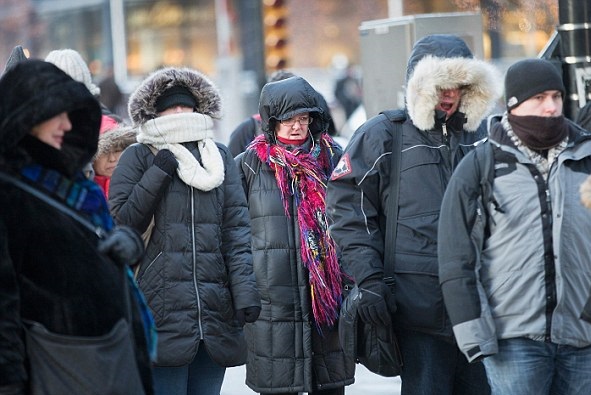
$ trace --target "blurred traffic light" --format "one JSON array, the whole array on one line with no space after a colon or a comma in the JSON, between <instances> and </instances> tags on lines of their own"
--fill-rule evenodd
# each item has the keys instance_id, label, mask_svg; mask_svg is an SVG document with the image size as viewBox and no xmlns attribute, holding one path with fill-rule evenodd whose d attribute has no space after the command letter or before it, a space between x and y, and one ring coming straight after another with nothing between
<instances>
[{"instance_id":1,"label":"blurred traffic light","mask_svg":"<svg viewBox=\"0 0 591 395\"><path fill-rule=\"evenodd\" d=\"M288 58L287 18L287 8L285 0L263 0L263 17L264 33L265 55L265 64L267 71L271 72L277 70L282 69L287 67L289 63Z\"/></svg>"}]
</instances>

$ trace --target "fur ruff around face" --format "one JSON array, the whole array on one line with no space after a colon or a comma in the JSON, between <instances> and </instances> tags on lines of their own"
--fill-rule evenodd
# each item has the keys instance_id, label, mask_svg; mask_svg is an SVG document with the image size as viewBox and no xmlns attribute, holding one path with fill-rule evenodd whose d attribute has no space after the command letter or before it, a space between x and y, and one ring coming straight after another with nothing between
<instances>
[{"instance_id":1,"label":"fur ruff around face","mask_svg":"<svg viewBox=\"0 0 591 395\"><path fill-rule=\"evenodd\" d=\"M467 119L464 130L475 131L482 121L494 107L496 101L502 94L502 80L499 73L494 66L480 60L460 57L450 58L444 58L427 55L417 63L408 81L406 91L406 104L408 113L414 124L421 131L431 130L435 124L435 108L439 101L438 89L445 89L462 88L462 97L458 111L464 113Z\"/></svg>"},{"instance_id":2,"label":"fur ruff around face","mask_svg":"<svg viewBox=\"0 0 591 395\"><path fill-rule=\"evenodd\" d=\"M136 142L136 131L134 128L126 126L120 126L107 131L99 136L98 149L95 158L101 155L106 155L118 151L122 151L130 145Z\"/></svg>"},{"instance_id":3,"label":"fur ruff around face","mask_svg":"<svg viewBox=\"0 0 591 395\"><path fill-rule=\"evenodd\" d=\"M197 104L195 112L207 115L215 119L221 118L222 111L221 98L217 88L210 79L203 74L195 70L187 68L164 68L153 73L144 80L132 94L129 99L128 112L134 126L142 125L148 121L157 117L157 112L155 106L156 100L164 91L173 86L181 86L187 88L193 95L196 100Z\"/></svg>"}]
</instances>

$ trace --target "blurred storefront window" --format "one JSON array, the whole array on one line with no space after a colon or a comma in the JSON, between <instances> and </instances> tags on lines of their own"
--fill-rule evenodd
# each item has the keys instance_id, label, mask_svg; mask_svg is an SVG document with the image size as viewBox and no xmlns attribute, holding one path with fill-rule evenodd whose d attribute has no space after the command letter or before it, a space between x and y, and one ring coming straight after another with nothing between
<instances>
[{"instance_id":1,"label":"blurred storefront window","mask_svg":"<svg viewBox=\"0 0 591 395\"><path fill-rule=\"evenodd\" d=\"M117 46L125 47L117 61L121 63L127 79L138 80L156 68L166 65L184 65L197 68L211 75L215 75L220 50L216 30L216 4L221 0L0 0L0 67L4 65L13 47L22 44L32 57L43 58L50 50L58 48L73 48L82 54L97 77L110 68L114 60ZM558 0L422 0L321 0L286 0L288 12L287 20L289 35L290 68L328 68L336 55L344 56L352 63L359 63L359 27L362 21L388 18L389 5L394 2L400 5L404 15L461 11L481 11L485 28L485 57L493 59L534 56L544 47L557 24ZM112 38L112 4L122 5L122 33ZM234 36L240 34L237 15L230 15ZM240 1L257 1L253 0L223 0L235 12ZM246 48L231 48L238 55L250 49Z\"/></svg>"},{"instance_id":2,"label":"blurred storefront window","mask_svg":"<svg viewBox=\"0 0 591 395\"><path fill-rule=\"evenodd\" d=\"M214 73L217 53L216 45L215 10L213 1L177 0L178 1L163 0L157 1L143 0L124 1L125 9L125 24L127 44L127 69L130 77L140 77L162 66L181 66L188 65L208 73Z\"/></svg>"}]
</instances>

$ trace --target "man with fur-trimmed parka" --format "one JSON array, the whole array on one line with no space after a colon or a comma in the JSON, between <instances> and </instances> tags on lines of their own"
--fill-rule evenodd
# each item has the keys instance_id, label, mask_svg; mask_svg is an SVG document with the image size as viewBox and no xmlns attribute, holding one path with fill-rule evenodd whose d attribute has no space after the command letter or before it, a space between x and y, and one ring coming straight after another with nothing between
<instances>
[{"instance_id":1,"label":"man with fur-trimmed parka","mask_svg":"<svg viewBox=\"0 0 591 395\"><path fill-rule=\"evenodd\" d=\"M486 134L480 126L502 91L502 83L496 69L483 61L475 59L464 41L454 35L431 35L416 41L408 61L406 84L406 121L401 121L402 145L401 152L392 152L392 123L383 113L370 119L355 132L329 182L327 193L327 212L330 223L330 233L341 249L341 266L354 278L360 289L359 316L366 322L380 326L393 326L399 342L403 361L401 377L403 395L420 394L485 394L489 391L483 366L479 363L470 364L455 345L451 326L445 310L438 278L437 233L440 205L448 182L457 164ZM387 218L392 204L389 200L391 160L400 155L400 167L397 235L395 240L385 240ZM389 264L394 266L394 285L390 288L384 281L384 252L386 243L394 243L395 254Z\"/></svg>"},{"instance_id":2,"label":"man with fur-trimmed parka","mask_svg":"<svg viewBox=\"0 0 591 395\"><path fill-rule=\"evenodd\" d=\"M122 154L111 180L109 198L112 213L117 222L126 224L144 232L153 218L154 223L144 259L140 263L137 280L154 315L158 333L158 358L153 372L156 393L169 395L184 394L216 394L220 391L226 367L241 365L246 362L246 345L242 326L257 319L260 309L260 300L252 268L250 222L245 196L234 160L227 147L214 142L214 119L221 116L221 97L215 85L203 73L187 68L163 68L148 76L129 97L129 114L137 133L138 144L131 145Z\"/></svg>"}]
</instances>

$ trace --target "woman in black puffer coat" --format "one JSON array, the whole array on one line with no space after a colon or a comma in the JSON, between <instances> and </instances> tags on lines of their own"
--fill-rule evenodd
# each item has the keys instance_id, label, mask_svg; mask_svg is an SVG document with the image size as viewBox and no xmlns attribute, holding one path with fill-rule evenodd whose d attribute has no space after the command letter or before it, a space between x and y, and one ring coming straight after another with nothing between
<instances>
[{"instance_id":1,"label":"woman in black puffer coat","mask_svg":"<svg viewBox=\"0 0 591 395\"><path fill-rule=\"evenodd\" d=\"M258 321L245 326L249 350L246 383L252 390L265 394L295 394L299 392L328 395L344 394L344 386L353 383L354 360L345 355L339 343L337 327L337 315L341 299L341 273L334 244L327 233L324 197L327 181L341 154L341 149L327 133L326 115L319 104L319 95L302 77L292 77L287 79L266 84L261 93L259 105L263 134L255 138L244 153L236 158L248 200L252 226L252 242L254 270L262 301L262 310Z\"/></svg>"},{"instance_id":2,"label":"woman in black puffer coat","mask_svg":"<svg viewBox=\"0 0 591 395\"><path fill-rule=\"evenodd\" d=\"M260 310L260 298L255 285L250 247L250 223L244 194L233 158L226 147L213 141L213 120L221 115L221 99L216 87L204 74L188 68L166 68L157 71L144 80L130 97L129 106L130 117L138 131L137 142L123 152L111 180L109 200L115 220L144 232L153 217L154 225L144 259L140 263L137 279L154 315L158 331L158 357L154 371L156 393L169 395L184 394L219 394L226 367L241 365L246 362L246 345L242 328L245 322L255 320Z\"/></svg>"}]
</instances>

